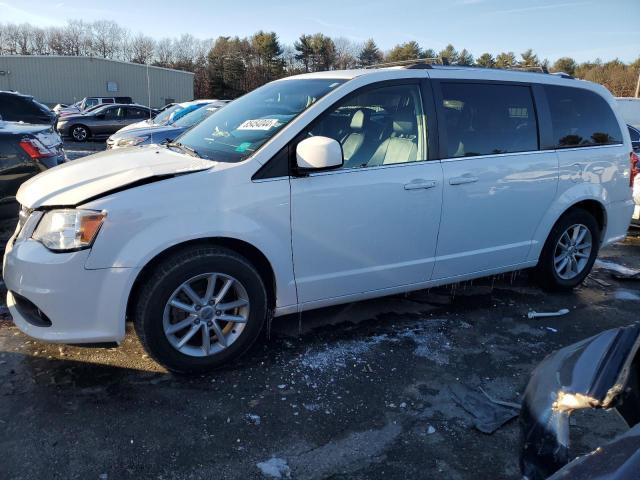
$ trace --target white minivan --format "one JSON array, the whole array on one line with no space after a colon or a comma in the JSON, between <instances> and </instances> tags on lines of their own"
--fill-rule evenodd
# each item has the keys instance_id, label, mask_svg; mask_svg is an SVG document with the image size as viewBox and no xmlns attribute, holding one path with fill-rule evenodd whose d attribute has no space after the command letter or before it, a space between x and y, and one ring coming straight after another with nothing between
<instances>
[{"instance_id":1,"label":"white minivan","mask_svg":"<svg viewBox=\"0 0 640 480\"><path fill-rule=\"evenodd\" d=\"M151 356L171 370L190 373L219 366L246 351L271 317L532 267L543 288L566 291L581 283L590 270L600 247L624 238L633 208L630 184L633 161L628 130L613 108L615 101L606 89L596 84L549 74L415 64L388 68L306 74L274 81L236 100L167 145L104 152L54 168L26 182L16 196L22 207L18 226L5 251L3 276L8 290L8 305L16 325L25 333L43 341L77 343L122 342L128 318Z\"/></svg>"}]
</instances>

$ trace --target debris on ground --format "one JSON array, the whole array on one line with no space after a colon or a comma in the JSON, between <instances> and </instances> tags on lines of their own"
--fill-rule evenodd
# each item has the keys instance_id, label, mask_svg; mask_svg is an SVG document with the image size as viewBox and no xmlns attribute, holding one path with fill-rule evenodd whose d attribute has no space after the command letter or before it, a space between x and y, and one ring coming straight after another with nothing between
<instances>
[{"instance_id":1,"label":"debris on ground","mask_svg":"<svg viewBox=\"0 0 640 480\"><path fill-rule=\"evenodd\" d=\"M272 457L271 459L264 462L257 463L257 466L261 473L267 477L280 479L283 478L290 478L291 472L286 460L276 457Z\"/></svg>"},{"instance_id":2,"label":"debris on ground","mask_svg":"<svg viewBox=\"0 0 640 480\"><path fill-rule=\"evenodd\" d=\"M554 312L543 312L529 311L528 313L528 317L529 319L540 318L550 317L561 316L565 315L569 313L569 309L564 308Z\"/></svg>"},{"instance_id":3,"label":"debris on ground","mask_svg":"<svg viewBox=\"0 0 640 480\"><path fill-rule=\"evenodd\" d=\"M619 280L640 280L640 270L635 269L620 265L614 262L602 260L596 260L593 267L603 269L609 271L611 275L615 278Z\"/></svg>"},{"instance_id":4,"label":"debris on ground","mask_svg":"<svg viewBox=\"0 0 640 480\"><path fill-rule=\"evenodd\" d=\"M610 283L595 277L593 275L589 274L585 280L584 283L588 287L591 282L595 283L601 287L606 288L612 287Z\"/></svg>"},{"instance_id":5,"label":"debris on ground","mask_svg":"<svg viewBox=\"0 0 640 480\"><path fill-rule=\"evenodd\" d=\"M473 424L476 429L485 434L491 434L509 421L518 416L519 412L519 405L509 402L503 402L492 398L485 393L479 393L461 384L453 384L449 388L455 402L473 417Z\"/></svg>"},{"instance_id":6,"label":"debris on ground","mask_svg":"<svg viewBox=\"0 0 640 480\"><path fill-rule=\"evenodd\" d=\"M255 425L260 425L261 423L261 417L258 415L249 413L245 415L245 419L246 419L248 423Z\"/></svg>"},{"instance_id":7,"label":"debris on ground","mask_svg":"<svg viewBox=\"0 0 640 480\"><path fill-rule=\"evenodd\" d=\"M614 297L619 300L640 301L640 293L634 291L622 289L621 289L614 291Z\"/></svg>"}]
</instances>

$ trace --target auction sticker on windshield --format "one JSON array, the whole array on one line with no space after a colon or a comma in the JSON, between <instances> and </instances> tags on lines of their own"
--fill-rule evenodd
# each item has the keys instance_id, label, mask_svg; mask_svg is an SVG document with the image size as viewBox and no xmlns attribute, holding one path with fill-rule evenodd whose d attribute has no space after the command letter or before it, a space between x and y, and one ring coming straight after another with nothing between
<instances>
[{"instance_id":1,"label":"auction sticker on windshield","mask_svg":"<svg viewBox=\"0 0 640 480\"><path fill-rule=\"evenodd\" d=\"M237 127L237 130L268 130L279 125L279 120L275 119L254 119L250 120L247 120Z\"/></svg>"}]
</instances>

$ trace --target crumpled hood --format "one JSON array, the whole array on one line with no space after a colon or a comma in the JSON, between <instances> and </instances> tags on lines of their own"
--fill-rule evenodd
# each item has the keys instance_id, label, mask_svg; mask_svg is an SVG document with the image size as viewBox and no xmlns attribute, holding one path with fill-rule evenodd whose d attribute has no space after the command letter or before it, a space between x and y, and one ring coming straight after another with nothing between
<instances>
[{"instance_id":1,"label":"crumpled hood","mask_svg":"<svg viewBox=\"0 0 640 480\"><path fill-rule=\"evenodd\" d=\"M211 161L193 157L164 148L153 147L123 149L108 151L89 156L79 160L72 161L46 171L30 179L21 186L17 194L17 198L20 204L29 208L38 208L44 206L72 206L110 191L144 180L200 171L214 167L216 163Z\"/></svg>"}]
</instances>

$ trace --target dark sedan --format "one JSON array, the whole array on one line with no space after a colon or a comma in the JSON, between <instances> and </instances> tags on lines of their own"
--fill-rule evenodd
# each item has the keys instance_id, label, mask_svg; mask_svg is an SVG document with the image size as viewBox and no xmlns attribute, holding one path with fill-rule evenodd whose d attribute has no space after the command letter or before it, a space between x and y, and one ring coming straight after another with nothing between
<instances>
[{"instance_id":1,"label":"dark sedan","mask_svg":"<svg viewBox=\"0 0 640 480\"><path fill-rule=\"evenodd\" d=\"M16 215L18 207L15 196L21 184L28 179L45 170L60 164L66 160L60 136L56 133L51 125L36 125L17 122L6 122L0 121L0 216L3 217Z\"/></svg>"},{"instance_id":2,"label":"dark sedan","mask_svg":"<svg viewBox=\"0 0 640 480\"><path fill-rule=\"evenodd\" d=\"M74 140L79 142L94 139L105 138L122 128L130 124L135 123L153 116L155 112L147 107L140 105L117 104L113 105L106 105L88 112L60 117L57 124L57 129L60 134L65 137L70 137Z\"/></svg>"}]
</instances>

